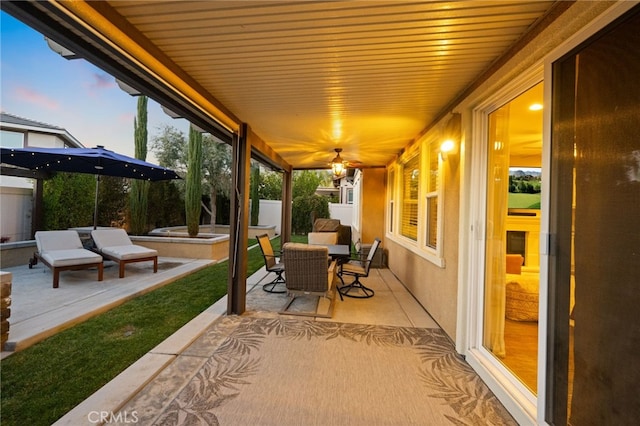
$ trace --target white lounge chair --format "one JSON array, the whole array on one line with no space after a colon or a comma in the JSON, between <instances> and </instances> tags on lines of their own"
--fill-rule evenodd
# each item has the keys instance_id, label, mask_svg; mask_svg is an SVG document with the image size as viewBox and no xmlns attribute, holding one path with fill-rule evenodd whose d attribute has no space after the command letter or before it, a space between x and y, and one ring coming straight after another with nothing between
<instances>
[{"instance_id":1,"label":"white lounge chair","mask_svg":"<svg viewBox=\"0 0 640 426\"><path fill-rule=\"evenodd\" d=\"M125 274L125 265L129 263L148 261L153 261L155 274L157 272L158 254L156 250L133 244L125 230L121 229L106 229L104 230L92 230L91 235L98 251L102 256L119 264L119 278L123 278Z\"/></svg>"},{"instance_id":2,"label":"white lounge chair","mask_svg":"<svg viewBox=\"0 0 640 426\"><path fill-rule=\"evenodd\" d=\"M53 271L53 288L59 288L59 272L67 270L74 270L87 269L95 267L98 268L98 281L103 281L103 260L102 256L84 248L77 231L69 230L61 230L57 231L40 231L36 232L35 237L38 250L34 257L34 260L29 262L30 269L39 259Z\"/></svg>"}]
</instances>

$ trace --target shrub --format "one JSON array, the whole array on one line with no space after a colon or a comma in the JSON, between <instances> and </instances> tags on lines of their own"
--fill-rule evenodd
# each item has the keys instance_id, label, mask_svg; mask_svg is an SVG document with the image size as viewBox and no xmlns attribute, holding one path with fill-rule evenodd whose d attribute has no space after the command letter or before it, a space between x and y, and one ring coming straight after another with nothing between
<instances>
[{"instance_id":1,"label":"shrub","mask_svg":"<svg viewBox=\"0 0 640 426\"><path fill-rule=\"evenodd\" d=\"M92 175L72 173L58 173L51 179L44 181L43 188L43 214L45 230L51 230L66 229L71 227L88 226L93 225L93 219L95 199L95 177Z\"/></svg>"},{"instance_id":2,"label":"shrub","mask_svg":"<svg viewBox=\"0 0 640 426\"><path fill-rule=\"evenodd\" d=\"M306 234L311 232L314 218L330 218L329 211L328 198L314 194L312 195L302 195L297 197L293 200L292 215L292 232L295 234Z\"/></svg>"}]
</instances>

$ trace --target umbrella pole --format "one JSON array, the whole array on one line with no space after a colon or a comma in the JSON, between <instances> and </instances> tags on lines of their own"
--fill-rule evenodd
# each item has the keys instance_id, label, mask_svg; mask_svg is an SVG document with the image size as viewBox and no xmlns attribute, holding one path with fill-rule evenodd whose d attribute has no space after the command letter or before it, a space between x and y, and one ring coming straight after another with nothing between
<instances>
[{"instance_id":1,"label":"umbrella pole","mask_svg":"<svg viewBox=\"0 0 640 426\"><path fill-rule=\"evenodd\" d=\"M98 199L98 194L100 178L100 175L96 175L96 186L95 193L94 214L94 224L93 229L96 230L97 228L97 219Z\"/></svg>"}]
</instances>

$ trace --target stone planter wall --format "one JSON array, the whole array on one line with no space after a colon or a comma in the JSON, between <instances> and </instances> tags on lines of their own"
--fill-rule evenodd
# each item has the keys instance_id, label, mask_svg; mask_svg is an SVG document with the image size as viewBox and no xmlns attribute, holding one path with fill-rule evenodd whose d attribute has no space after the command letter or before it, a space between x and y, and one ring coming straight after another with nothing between
<instances>
[{"instance_id":1,"label":"stone planter wall","mask_svg":"<svg viewBox=\"0 0 640 426\"><path fill-rule=\"evenodd\" d=\"M29 259L33 258L34 252L36 252L37 248L35 240L27 240L29 241L12 242L0 244L0 268L6 268L23 265L27 267L29 263Z\"/></svg>"},{"instance_id":2,"label":"stone planter wall","mask_svg":"<svg viewBox=\"0 0 640 426\"><path fill-rule=\"evenodd\" d=\"M219 236L215 238L194 238L146 236L130 236L131 239L134 244L157 250L159 256L164 257L186 258L199 259L209 259L217 261L221 261L227 259L229 254L229 236Z\"/></svg>"},{"instance_id":3,"label":"stone planter wall","mask_svg":"<svg viewBox=\"0 0 640 426\"><path fill-rule=\"evenodd\" d=\"M9 323L9 319L11 312L10 305L11 307L11 297L12 275L11 273L0 271L0 345L0 349L4 350L4 345L8 340L10 324Z\"/></svg>"}]
</instances>

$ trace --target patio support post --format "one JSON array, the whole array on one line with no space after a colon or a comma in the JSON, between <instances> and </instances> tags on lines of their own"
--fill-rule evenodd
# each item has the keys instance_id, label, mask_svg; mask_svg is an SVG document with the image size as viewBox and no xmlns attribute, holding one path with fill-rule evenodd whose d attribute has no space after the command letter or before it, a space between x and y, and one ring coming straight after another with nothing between
<instances>
[{"instance_id":1,"label":"patio support post","mask_svg":"<svg viewBox=\"0 0 640 426\"><path fill-rule=\"evenodd\" d=\"M233 134L232 149L232 178L229 247L229 263L228 290L227 297L228 301L227 314L242 314L246 308L247 253L249 200L251 145L247 137L248 129L246 122L241 124L238 134Z\"/></svg>"},{"instance_id":2,"label":"patio support post","mask_svg":"<svg viewBox=\"0 0 640 426\"><path fill-rule=\"evenodd\" d=\"M37 178L34 185L33 192L33 206L31 222L31 227L30 238L35 240L35 232L39 230L43 230L43 178Z\"/></svg>"},{"instance_id":3,"label":"patio support post","mask_svg":"<svg viewBox=\"0 0 640 426\"><path fill-rule=\"evenodd\" d=\"M292 205L292 171L290 169L284 171L283 176L281 214L281 246L286 242L291 240Z\"/></svg>"}]
</instances>

